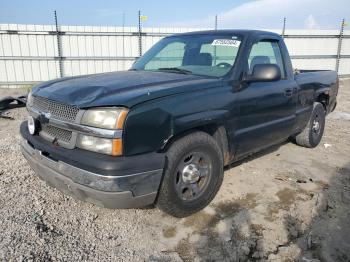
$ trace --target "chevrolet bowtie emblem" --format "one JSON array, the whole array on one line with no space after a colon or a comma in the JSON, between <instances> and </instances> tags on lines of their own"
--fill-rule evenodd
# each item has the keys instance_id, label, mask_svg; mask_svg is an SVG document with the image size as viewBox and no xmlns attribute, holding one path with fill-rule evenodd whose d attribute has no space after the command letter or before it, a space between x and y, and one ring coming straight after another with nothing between
<instances>
[{"instance_id":1,"label":"chevrolet bowtie emblem","mask_svg":"<svg viewBox=\"0 0 350 262\"><path fill-rule=\"evenodd\" d=\"M43 113L42 114L46 117L44 118L50 119L51 117L51 113L47 112Z\"/></svg>"},{"instance_id":2,"label":"chevrolet bowtie emblem","mask_svg":"<svg viewBox=\"0 0 350 262\"><path fill-rule=\"evenodd\" d=\"M48 123L50 118L51 118L51 113L47 112L41 112L39 117L39 121L42 123Z\"/></svg>"}]
</instances>

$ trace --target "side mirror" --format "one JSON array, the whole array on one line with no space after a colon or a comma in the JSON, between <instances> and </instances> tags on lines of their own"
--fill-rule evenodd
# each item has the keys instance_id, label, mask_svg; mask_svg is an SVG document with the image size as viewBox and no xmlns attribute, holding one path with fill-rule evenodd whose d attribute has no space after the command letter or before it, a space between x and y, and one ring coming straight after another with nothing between
<instances>
[{"instance_id":1,"label":"side mirror","mask_svg":"<svg viewBox=\"0 0 350 262\"><path fill-rule=\"evenodd\" d=\"M253 68L252 74L247 76L242 80L247 83L254 82L262 82L277 81L281 79L281 72L279 67L275 64L256 64Z\"/></svg>"}]
</instances>

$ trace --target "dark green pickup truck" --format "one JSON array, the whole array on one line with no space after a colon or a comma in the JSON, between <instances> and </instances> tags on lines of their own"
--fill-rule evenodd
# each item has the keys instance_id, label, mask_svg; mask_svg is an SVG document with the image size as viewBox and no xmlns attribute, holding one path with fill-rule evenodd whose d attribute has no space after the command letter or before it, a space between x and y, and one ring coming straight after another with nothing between
<instances>
[{"instance_id":1,"label":"dark green pickup truck","mask_svg":"<svg viewBox=\"0 0 350 262\"><path fill-rule=\"evenodd\" d=\"M108 208L133 208L154 204L167 213L179 217L184 217L200 210L210 203L219 189L223 179L223 167L265 148L289 139L293 140L299 145L311 148L318 145L322 137L325 124L325 116L335 108L338 89L338 79L335 71L293 71L291 61L283 39L277 34L261 31L235 30L221 30L179 34L164 38L140 58L129 71L63 78L39 84L29 94L27 104L29 119L21 125L22 143L22 152L38 175L49 184L77 198Z\"/></svg>"}]
</instances>

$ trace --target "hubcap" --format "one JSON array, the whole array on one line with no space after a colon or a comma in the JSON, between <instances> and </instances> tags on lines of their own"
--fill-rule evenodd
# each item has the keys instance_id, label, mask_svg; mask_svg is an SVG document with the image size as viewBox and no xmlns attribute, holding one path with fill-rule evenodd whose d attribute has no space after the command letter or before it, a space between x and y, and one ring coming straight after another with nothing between
<instances>
[{"instance_id":1,"label":"hubcap","mask_svg":"<svg viewBox=\"0 0 350 262\"><path fill-rule=\"evenodd\" d=\"M203 193L207 187L210 179L211 174L212 166L211 160L208 154L203 152L191 152L182 159L178 165L177 169L175 185L177 195L184 201L188 201L196 199L200 197Z\"/></svg>"},{"instance_id":2,"label":"hubcap","mask_svg":"<svg viewBox=\"0 0 350 262\"><path fill-rule=\"evenodd\" d=\"M200 178L200 172L198 168L195 164L190 164L185 166L182 172L182 178L185 183L197 183Z\"/></svg>"},{"instance_id":3,"label":"hubcap","mask_svg":"<svg viewBox=\"0 0 350 262\"><path fill-rule=\"evenodd\" d=\"M315 121L314 121L313 125L313 129L317 132L319 130L320 126L319 122Z\"/></svg>"},{"instance_id":4,"label":"hubcap","mask_svg":"<svg viewBox=\"0 0 350 262\"><path fill-rule=\"evenodd\" d=\"M314 133L318 135L320 132L320 124L318 115L316 115L314 121L313 119L312 129Z\"/></svg>"}]
</instances>

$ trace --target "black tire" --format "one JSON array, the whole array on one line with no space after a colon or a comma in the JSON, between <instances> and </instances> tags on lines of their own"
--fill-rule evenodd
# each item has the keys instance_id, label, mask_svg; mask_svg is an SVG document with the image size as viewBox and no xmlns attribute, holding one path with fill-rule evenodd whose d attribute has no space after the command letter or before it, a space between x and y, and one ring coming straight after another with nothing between
<instances>
[{"instance_id":1,"label":"black tire","mask_svg":"<svg viewBox=\"0 0 350 262\"><path fill-rule=\"evenodd\" d=\"M298 145L309 148L313 148L317 146L320 142L322 138L324 130L325 124L325 109L321 103L317 102L315 102L313 106L313 110L311 114L310 118L304 130L299 134L295 136L295 141Z\"/></svg>"},{"instance_id":2,"label":"black tire","mask_svg":"<svg viewBox=\"0 0 350 262\"><path fill-rule=\"evenodd\" d=\"M223 177L223 160L222 151L213 137L203 132L198 131L185 136L175 141L168 150L166 154L167 162L166 166L164 170L163 179L156 202L157 207L166 213L175 217L185 217L197 212L205 207L210 203L217 193L222 183ZM188 167L194 163L198 158L198 168L199 173L197 182L188 181L188 173L184 172ZM184 188L188 186L188 191Z\"/></svg>"}]
</instances>

